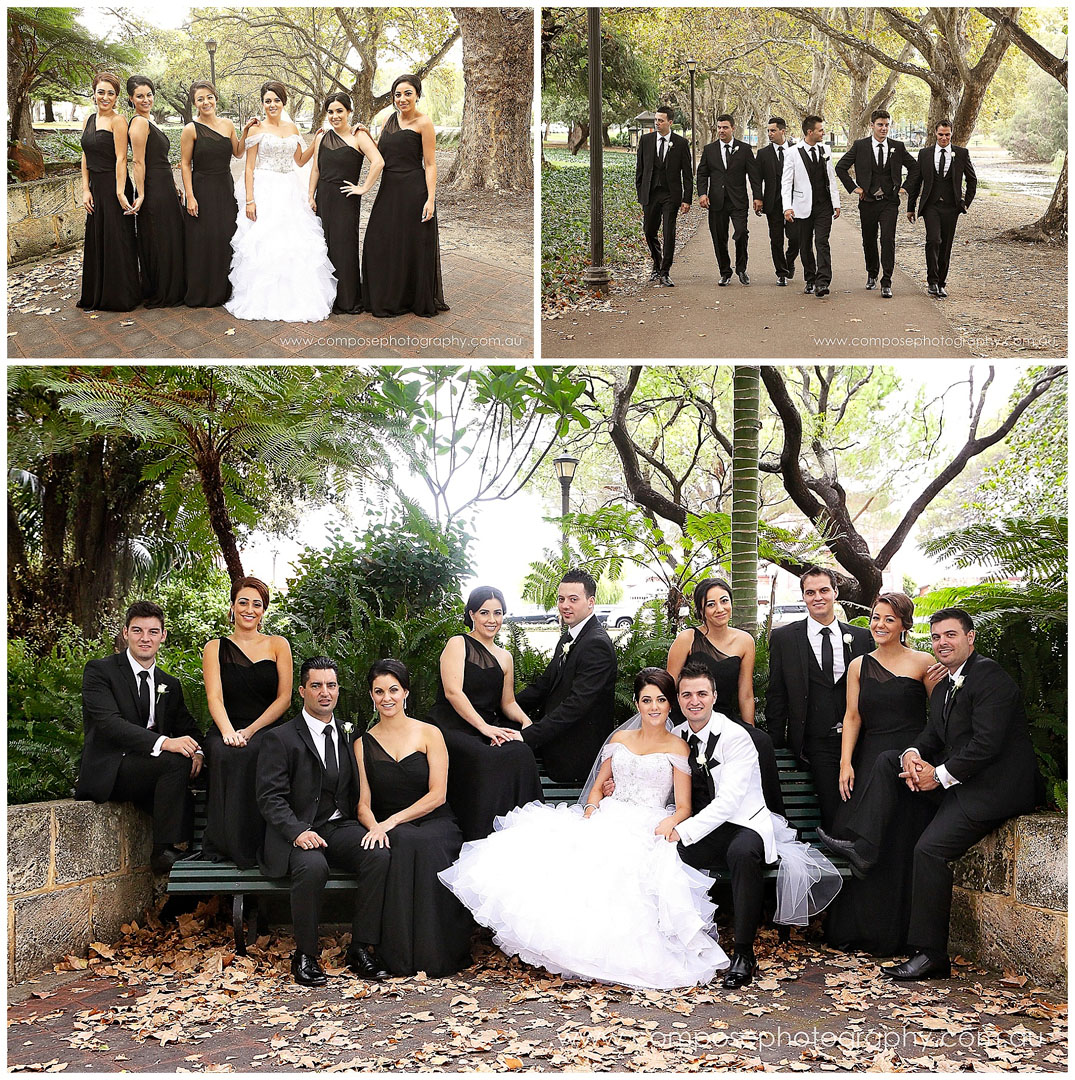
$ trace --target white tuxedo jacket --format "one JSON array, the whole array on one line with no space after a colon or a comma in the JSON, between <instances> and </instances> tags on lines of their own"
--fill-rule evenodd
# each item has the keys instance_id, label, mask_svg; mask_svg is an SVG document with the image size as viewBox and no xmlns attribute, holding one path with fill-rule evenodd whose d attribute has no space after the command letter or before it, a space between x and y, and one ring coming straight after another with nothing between
<instances>
[{"instance_id":1,"label":"white tuxedo jacket","mask_svg":"<svg viewBox=\"0 0 1075 1080\"><path fill-rule=\"evenodd\" d=\"M758 755L752 739L742 726L722 714L713 712L709 728L718 737L712 756L720 763L710 768L715 794L713 801L675 828L684 844L689 845L699 841L726 822L750 828L760 836L763 842L766 863L777 861L776 846L771 816L763 797ZM686 741L692 733L688 723L675 728L675 733Z\"/></svg>"},{"instance_id":2,"label":"white tuxedo jacket","mask_svg":"<svg viewBox=\"0 0 1075 1080\"><path fill-rule=\"evenodd\" d=\"M809 154L809 149L804 142L799 142L785 158L781 189L784 212L791 208L794 212L795 221L809 217L812 211L813 191L803 154ZM817 148L824 159L832 204L834 209L840 208L840 189L833 165L831 153L824 144L818 143Z\"/></svg>"}]
</instances>

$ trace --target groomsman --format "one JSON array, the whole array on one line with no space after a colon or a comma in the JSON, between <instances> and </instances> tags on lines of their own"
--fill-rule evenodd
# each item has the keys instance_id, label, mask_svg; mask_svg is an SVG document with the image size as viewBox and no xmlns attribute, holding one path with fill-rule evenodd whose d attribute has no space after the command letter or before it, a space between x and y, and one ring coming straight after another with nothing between
<instances>
[{"instance_id":1,"label":"groomsman","mask_svg":"<svg viewBox=\"0 0 1075 1080\"><path fill-rule=\"evenodd\" d=\"M614 645L595 615L596 580L584 570L571 570L565 574L558 588L557 608L566 628L544 673L517 695L517 703L535 721L522 731L522 740L536 751L540 748L543 763L549 778L561 783L579 783L585 780L606 736L612 731L617 662Z\"/></svg>"},{"instance_id":2,"label":"groomsman","mask_svg":"<svg viewBox=\"0 0 1075 1080\"><path fill-rule=\"evenodd\" d=\"M786 121L780 117L770 117L767 126L768 143L758 151L756 158L757 175L761 194L754 193L753 207L756 215L764 213L767 219L773 263L778 286L786 286L788 280L794 276L794 262L799 249L799 228L785 220L781 189L786 155L791 153L791 140L787 138Z\"/></svg>"},{"instance_id":3,"label":"groomsman","mask_svg":"<svg viewBox=\"0 0 1075 1080\"><path fill-rule=\"evenodd\" d=\"M884 110L875 110L871 115L872 134L862 139L856 140L835 166L835 170L849 192L859 195L860 223L865 260L868 276L866 288L871 290L876 287L879 273L881 278L881 296L890 299L895 257L895 235L899 212L899 190L904 185L903 170L907 172L906 187L910 191L918 176L918 165L901 141L889 138L890 114ZM880 254L878 254L878 232L880 232ZM854 168L855 179L850 177Z\"/></svg>"},{"instance_id":4,"label":"groomsman","mask_svg":"<svg viewBox=\"0 0 1075 1080\"><path fill-rule=\"evenodd\" d=\"M700 206L708 210L709 226L720 271L719 286L728 286L732 275L732 267L728 251L728 228L732 225L735 248L735 272L743 286L751 284L747 274L748 252L748 212L751 204L747 192L748 178L755 199L757 195L756 163L750 145L733 137L734 119L730 114L722 114L717 121L718 140L704 147L697 170Z\"/></svg>"},{"instance_id":5,"label":"groomsman","mask_svg":"<svg viewBox=\"0 0 1075 1080\"><path fill-rule=\"evenodd\" d=\"M82 689L84 743L74 797L96 801L131 802L153 816L152 870L166 874L180 854L176 845L191 841L193 834L193 800L188 783L200 773L204 759L197 740L198 728L185 703L180 682L157 666L156 657L167 636L163 611L155 602L137 601L128 608L122 635L128 647L121 653L88 662L84 671Z\"/></svg>"},{"instance_id":6,"label":"groomsman","mask_svg":"<svg viewBox=\"0 0 1075 1080\"><path fill-rule=\"evenodd\" d=\"M753 946L762 913L765 866L777 860L772 819L764 801L758 755L747 730L714 709L715 685L711 671L702 664L688 664L681 671L677 685L679 706L687 722L673 731L688 743L691 772L693 814L668 835L669 842L677 842L680 856L686 864L701 870L729 870L733 900L734 950L732 961L723 978L723 987L734 990L750 984L757 969Z\"/></svg>"},{"instance_id":7,"label":"groomsman","mask_svg":"<svg viewBox=\"0 0 1075 1080\"><path fill-rule=\"evenodd\" d=\"M837 840L818 829L824 844L848 856L854 875L864 878L878 861L888 825L896 814L903 784L937 810L916 844L913 857L911 910L908 939L916 951L908 961L882 970L898 981L950 977L948 942L953 876L951 863L1008 818L1033 810L1042 787L1018 685L998 664L974 652L975 631L970 616L960 608L938 610L930 619L932 644L939 675L930 695L930 720L909 749L882 753L876 760L862 790L850 831L860 838L854 841Z\"/></svg>"},{"instance_id":8,"label":"groomsman","mask_svg":"<svg viewBox=\"0 0 1075 1080\"><path fill-rule=\"evenodd\" d=\"M846 670L852 659L873 650L872 637L867 629L839 622L834 614L838 591L835 575L827 568L811 565L799 579L808 611L807 619L774 629L770 637L770 670L765 713L773 743L778 747L787 745L810 769L818 795L822 824L828 829L840 804L839 781L842 724L846 707Z\"/></svg>"},{"instance_id":9,"label":"groomsman","mask_svg":"<svg viewBox=\"0 0 1075 1080\"><path fill-rule=\"evenodd\" d=\"M644 134L639 141L636 162L636 191L643 210L644 235L652 258L650 281L671 288L670 269L675 255L676 213L688 213L693 196L693 166L689 141L671 131L673 112L670 106L660 106L656 112L656 131ZM664 243L657 237L660 228Z\"/></svg>"},{"instance_id":10,"label":"groomsman","mask_svg":"<svg viewBox=\"0 0 1075 1080\"><path fill-rule=\"evenodd\" d=\"M967 148L952 145L952 127L950 121L942 120L936 126L936 145L921 149L918 158L920 172L917 183L908 188L908 220L913 223L916 217L915 206L918 201L918 215L924 220L926 231L925 253L929 294L937 298L947 298L946 285L958 216L967 212L976 192L977 178Z\"/></svg>"},{"instance_id":11,"label":"groomsman","mask_svg":"<svg viewBox=\"0 0 1075 1080\"><path fill-rule=\"evenodd\" d=\"M810 115L803 119L804 142L786 154L781 184L781 204L788 227L796 236L805 278L804 292L822 298L829 293L832 273L829 239L833 220L840 215L840 195L830 153L824 143L824 121L820 116Z\"/></svg>"}]
</instances>

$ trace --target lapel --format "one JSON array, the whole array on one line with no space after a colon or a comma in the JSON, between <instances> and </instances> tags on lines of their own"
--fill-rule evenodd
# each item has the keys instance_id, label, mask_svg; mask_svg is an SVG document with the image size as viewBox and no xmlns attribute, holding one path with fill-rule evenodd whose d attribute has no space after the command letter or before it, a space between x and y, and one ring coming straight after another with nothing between
<instances>
[{"instance_id":1,"label":"lapel","mask_svg":"<svg viewBox=\"0 0 1075 1080\"><path fill-rule=\"evenodd\" d=\"M963 666L962 675L964 682L963 687L948 695L946 686L946 702L943 709L943 726L947 744L947 729L950 718L956 707L958 697L965 692L967 681L971 678L978 656L977 652L972 652Z\"/></svg>"},{"instance_id":2,"label":"lapel","mask_svg":"<svg viewBox=\"0 0 1075 1080\"><path fill-rule=\"evenodd\" d=\"M586 624L574 639L569 638L570 645L567 656L560 663L560 659L563 655L563 649L567 642L558 641L552 660L554 668L552 687L557 686L562 679L574 650L578 648L581 642L590 629L590 623ZM591 618L591 622L597 618L595 613Z\"/></svg>"},{"instance_id":3,"label":"lapel","mask_svg":"<svg viewBox=\"0 0 1075 1080\"><path fill-rule=\"evenodd\" d=\"M852 632L852 627L848 624L837 621L838 631L841 637L841 643L843 648L845 669L845 677L847 668L853 658L853 650L854 638ZM848 642L844 640L844 635L852 635L852 641Z\"/></svg>"},{"instance_id":4,"label":"lapel","mask_svg":"<svg viewBox=\"0 0 1075 1080\"><path fill-rule=\"evenodd\" d=\"M158 665L156 671L155 686L153 690L153 695L156 699L153 704L155 730L160 734L164 734L164 724L169 708L168 703L172 694L179 691L174 687L170 685L171 679ZM162 693L162 688L166 688Z\"/></svg>"},{"instance_id":5,"label":"lapel","mask_svg":"<svg viewBox=\"0 0 1075 1080\"><path fill-rule=\"evenodd\" d=\"M797 642L800 661L800 668L803 678L803 692L805 693L809 678L809 666L817 663L810 644L807 630L808 620L804 618L799 625L797 632Z\"/></svg>"},{"instance_id":6,"label":"lapel","mask_svg":"<svg viewBox=\"0 0 1075 1080\"><path fill-rule=\"evenodd\" d=\"M305 719L300 711L294 722L295 728L300 740L314 757L319 768L322 772L324 768L320 754L314 743L312 734Z\"/></svg>"},{"instance_id":7,"label":"lapel","mask_svg":"<svg viewBox=\"0 0 1075 1080\"><path fill-rule=\"evenodd\" d=\"M137 680L133 671L125 648L122 652L116 655L116 662L119 669L120 680L128 691L130 702L128 719L139 726L144 726L141 721Z\"/></svg>"}]
</instances>

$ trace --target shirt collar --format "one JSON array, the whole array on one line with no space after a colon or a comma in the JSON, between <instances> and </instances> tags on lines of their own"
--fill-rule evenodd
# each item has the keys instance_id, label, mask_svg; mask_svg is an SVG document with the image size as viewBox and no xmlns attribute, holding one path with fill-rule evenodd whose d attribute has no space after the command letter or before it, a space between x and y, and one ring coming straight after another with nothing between
<instances>
[{"instance_id":1,"label":"shirt collar","mask_svg":"<svg viewBox=\"0 0 1075 1080\"><path fill-rule=\"evenodd\" d=\"M710 735L717 736L722 729L725 716L715 708L714 708L705 726L695 733L688 720L684 719L684 728L682 737L688 742L692 736L696 737L704 748Z\"/></svg>"},{"instance_id":2,"label":"shirt collar","mask_svg":"<svg viewBox=\"0 0 1075 1080\"><path fill-rule=\"evenodd\" d=\"M144 668L133 656L129 648L125 650L127 658L137 681L140 672L144 671L148 671L151 681L155 683L155 673L156 665L155 660L148 668Z\"/></svg>"},{"instance_id":3,"label":"shirt collar","mask_svg":"<svg viewBox=\"0 0 1075 1080\"><path fill-rule=\"evenodd\" d=\"M821 630L825 628L826 624L823 624L809 615L807 617L807 626L808 634L815 637L820 636ZM839 621L835 617L832 623L826 625L831 629L834 637L840 636Z\"/></svg>"},{"instance_id":4,"label":"shirt collar","mask_svg":"<svg viewBox=\"0 0 1075 1080\"><path fill-rule=\"evenodd\" d=\"M962 663L958 669L950 673L949 677L953 683L961 676L970 657Z\"/></svg>"},{"instance_id":5,"label":"shirt collar","mask_svg":"<svg viewBox=\"0 0 1075 1080\"><path fill-rule=\"evenodd\" d=\"M873 142L875 151L878 145L882 145L887 147L888 138L886 135L885 139L879 140L871 134L871 138Z\"/></svg>"},{"instance_id":6,"label":"shirt collar","mask_svg":"<svg viewBox=\"0 0 1075 1080\"><path fill-rule=\"evenodd\" d=\"M577 640L578 636L581 632L583 628L591 619L595 617L595 613L592 613L584 619L568 630L572 641Z\"/></svg>"},{"instance_id":7,"label":"shirt collar","mask_svg":"<svg viewBox=\"0 0 1075 1080\"><path fill-rule=\"evenodd\" d=\"M302 711L302 716L312 734L315 738L323 740L325 729L330 728L335 729L334 718L328 724L310 715L304 708Z\"/></svg>"}]
</instances>

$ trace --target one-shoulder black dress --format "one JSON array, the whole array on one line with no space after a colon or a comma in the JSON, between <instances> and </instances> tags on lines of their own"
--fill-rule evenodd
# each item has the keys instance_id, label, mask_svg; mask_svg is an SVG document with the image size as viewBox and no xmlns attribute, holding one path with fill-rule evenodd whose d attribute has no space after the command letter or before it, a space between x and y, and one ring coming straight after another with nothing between
<instances>
[{"instance_id":1,"label":"one-shoulder black dress","mask_svg":"<svg viewBox=\"0 0 1075 1080\"><path fill-rule=\"evenodd\" d=\"M347 196L340 190L343 183L359 183L364 155L331 130L322 137L318 153L318 181L316 189L316 204L327 244L329 258L333 265L338 283L336 297L332 310L337 313L358 313L362 311L360 224L361 196Z\"/></svg>"},{"instance_id":2,"label":"one-shoulder black dress","mask_svg":"<svg viewBox=\"0 0 1075 1080\"><path fill-rule=\"evenodd\" d=\"M391 858L386 882L379 954L390 971L400 976L425 971L430 977L451 974L470 963L470 939L474 925L468 912L436 876L458 859L463 837L449 807L445 804L418 819L396 825L388 834ZM369 732L362 736L363 758L373 814L379 822L420 800L429 791L429 772L427 756L418 750L397 762Z\"/></svg>"},{"instance_id":3,"label":"one-shoulder black dress","mask_svg":"<svg viewBox=\"0 0 1075 1080\"><path fill-rule=\"evenodd\" d=\"M385 162L376 198L367 223L363 252L364 307L376 317L389 317L409 314L430 317L447 308L443 297L437 213L426 223L420 219L427 195L421 134L411 129L399 129L381 134L377 146Z\"/></svg>"},{"instance_id":4,"label":"one-shoulder black dress","mask_svg":"<svg viewBox=\"0 0 1075 1080\"><path fill-rule=\"evenodd\" d=\"M446 698L440 678L435 704L425 720L441 728L449 754L448 801L459 822L465 842L480 839L492 833L494 819L528 802L542 799L539 770L532 749L520 740L496 746L456 712ZM477 712L491 725L519 730L520 724L504 717L500 710L505 675L495 657L471 635L463 635L465 646L463 691Z\"/></svg>"},{"instance_id":5,"label":"one-shoulder black dress","mask_svg":"<svg viewBox=\"0 0 1075 1080\"><path fill-rule=\"evenodd\" d=\"M141 297L134 215L125 215L116 195L117 160L113 132L105 130L97 131L95 112L89 119L81 137L81 145L85 156L94 210L87 214L85 234L82 291L76 306L90 310L131 311L139 304ZM133 198L133 189L128 175L125 189L129 203Z\"/></svg>"},{"instance_id":6,"label":"one-shoulder black dress","mask_svg":"<svg viewBox=\"0 0 1075 1080\"><path fill-rule=\"evenodd\" d=\"M196 135L192 157L192 191L198 205L198 218L184 213L186 280L185 305L193 307L211 307L223 305L231 296L230 268L233 253L231 241L237 227L237 208L231 171L232 141L206 125L194 120Z\"/></svg>"},{"instance_id":7,"label":"one-shoulder black dress","mask_svg":"<svg viewBox=\"0 0 1075 1080\"><path fill-rule=\"evenodd\" d=\"M899 810L888 830L879 862L864 880L848 879L825 919L826 940L837 947L860 949L882 957L905 953L910 915L911 887L914 846L935 813L935 805L901 786ZM861 792L878 756L888 750L904 751L926 726L928 696L923 682L910 677L896 676L870 654L863 656L859 684L860 732L852 758L856 781L851 800L841 804L832 825L835 836L848 836L847 825L853 825Z\"/></svg>"},{"instance_id":8,"label":"one-shoulder black dress","mask_svg":"<svg viewBox=\"0 0 1075 1080\"><path fill-rule=\"evenodd\" d=\"M141 265L143 301L146 307L174 306L183 304L186 288L184 248L184 213L176 190L169 158L170 146L168 137L150 122L145 151L144 198L136 218L138 252Z\"/></svg>"},{"instance_id":9,"label":"one-shoulder black dress","mask_svg":"<svg viewBox=\"0 0 1075 1080\"><path fill-rule=\"evenodd\" d=\"M265 825L256 801L256 775L257 761L265 735L275 724L263 728L254 734L245 747L226 746L217 726L213 723L202 743L209 772L207 818L203 841L203 856L214 861L231 861L243 869L258 865L258 850L263 844ZM278 692L278 673L275 660L268 658L253 662L229 638L220 638L218 655L224 706L236 731L255 721L275 699Z\"/></svg>"}]
</instances>

